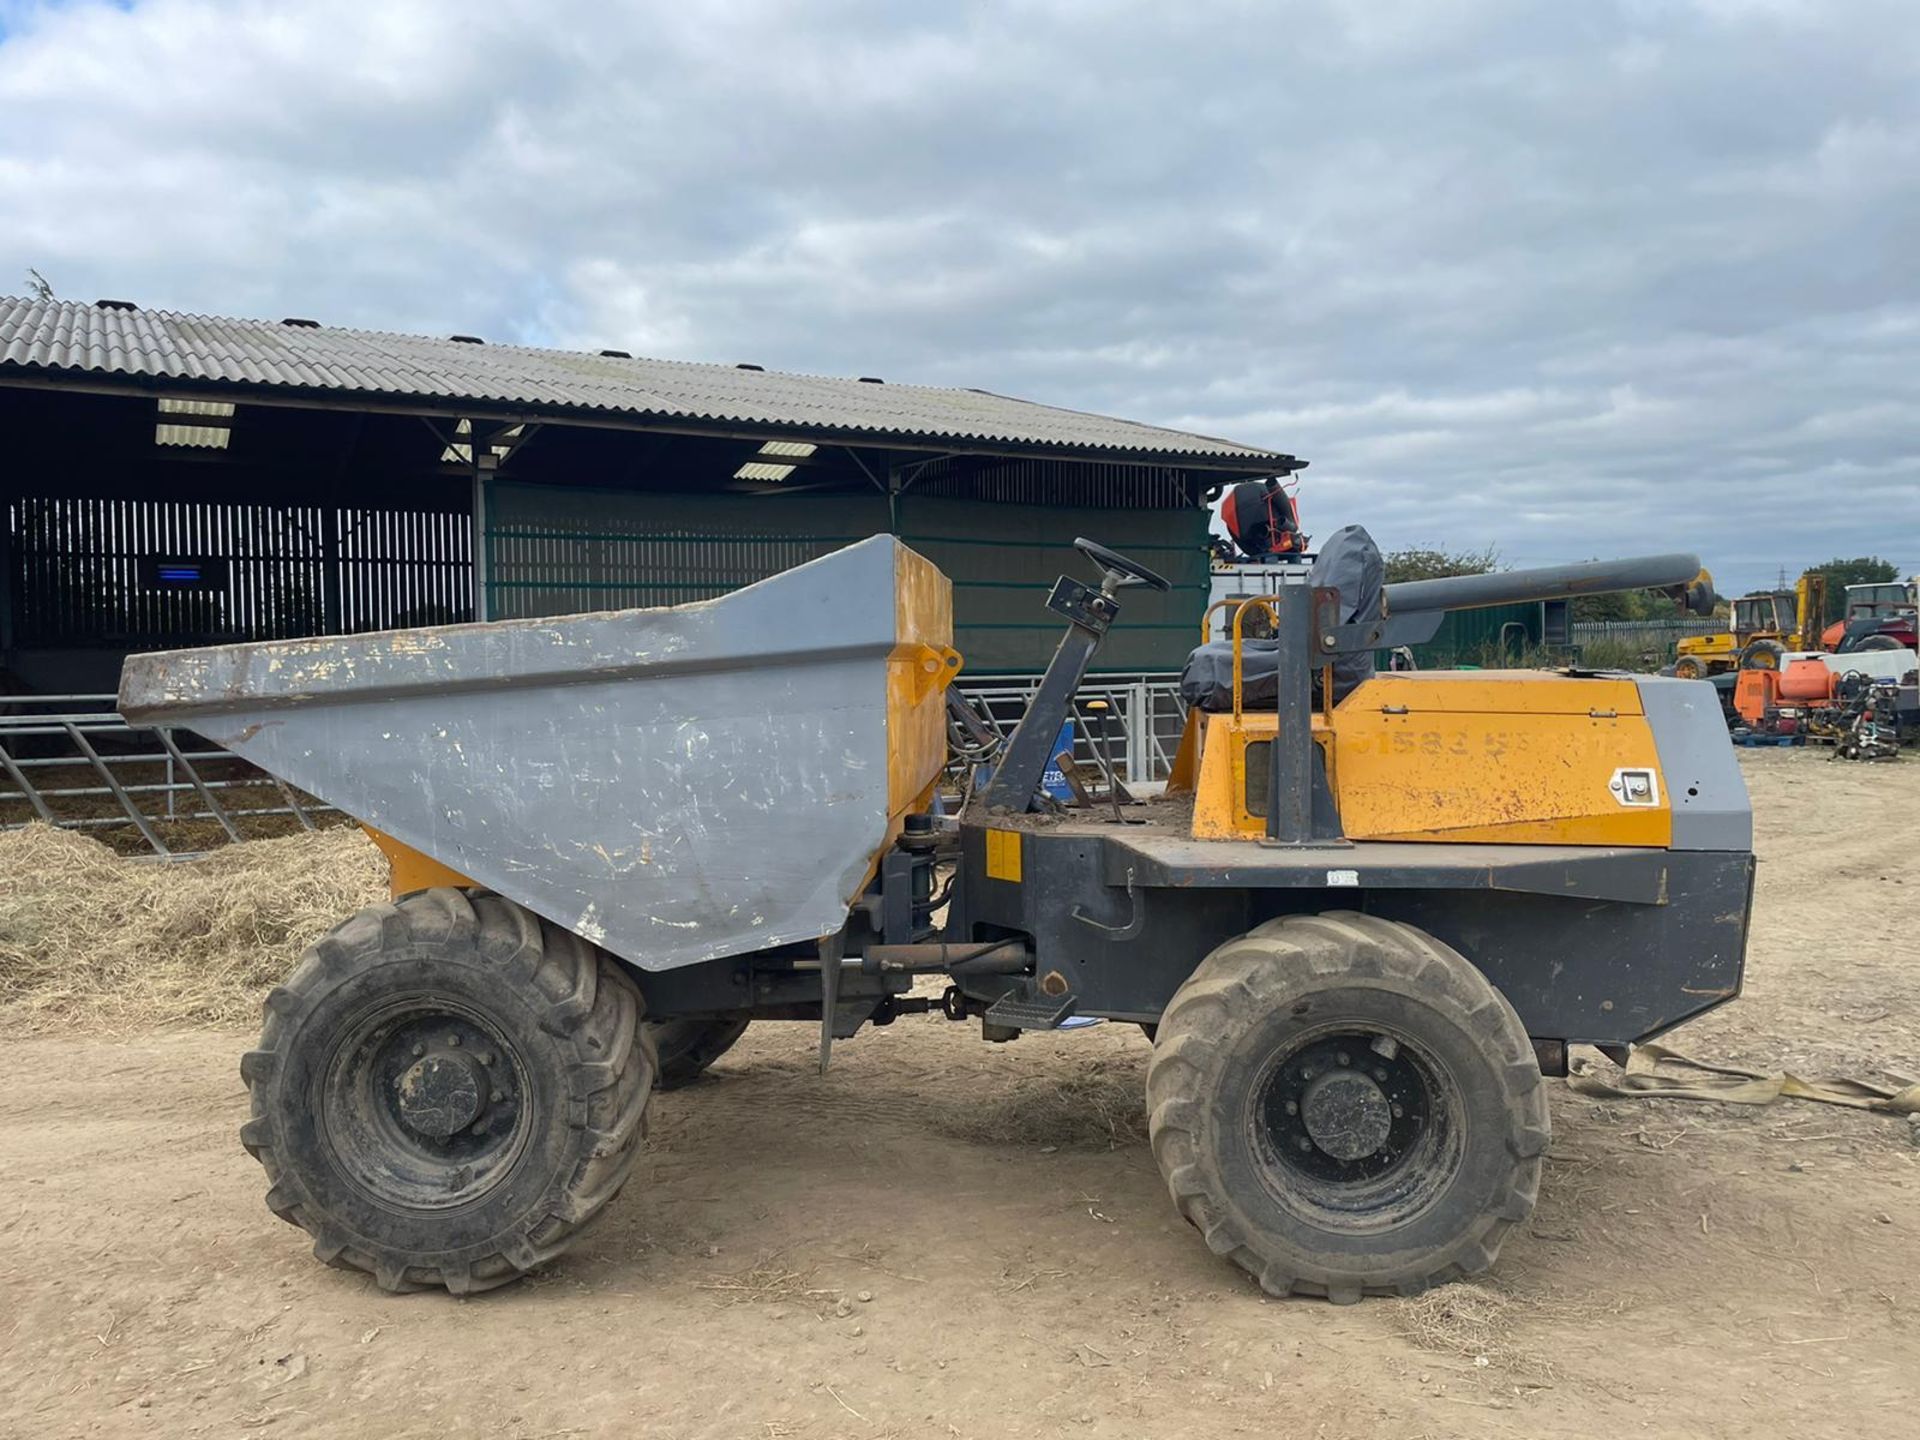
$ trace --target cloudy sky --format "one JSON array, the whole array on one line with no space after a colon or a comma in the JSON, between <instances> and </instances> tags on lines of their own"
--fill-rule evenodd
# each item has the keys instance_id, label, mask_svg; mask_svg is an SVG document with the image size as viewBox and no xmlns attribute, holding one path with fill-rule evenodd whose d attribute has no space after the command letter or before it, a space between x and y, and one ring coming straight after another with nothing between
<instances>
[{"instance_id":1,"label":"cloudy sky","mask_svg":"<svg viewBox=\"0 0 1920 1440\"><path fill-rule=\"evenodd\" d=\"M20 292L33 265L66 297L572 346L979 387L1262 443L1310 458L1302 504L1312 531L1361 520L1387 544L1495 545L1515 565L1658 548L1696 548L1734 590L1829 556L1872 552L1920 570L1920 5L1913 0L1181 0L928 5L868 0L673 0L669 3L139 0L119 5L0 0L0 291Z\"/></svg>"}]
</instances>

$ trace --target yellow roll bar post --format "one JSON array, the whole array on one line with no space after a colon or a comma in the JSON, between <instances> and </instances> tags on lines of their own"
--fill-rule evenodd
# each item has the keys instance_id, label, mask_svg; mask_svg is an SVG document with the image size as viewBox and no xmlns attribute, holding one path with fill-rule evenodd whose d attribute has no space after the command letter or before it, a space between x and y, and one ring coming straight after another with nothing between
<instances>
[{"instance_id":1,"label":"yellow roll bar post","mask_svg":"<svg viewBox=\"0 0 1920 1440\"><path fill-rule=\"evenodd\" d=\"M1230 607L1235 607L1235 616L1230 626L1233 646L1232 667L1234 702L1234 717L1237 723L1241 715L1241 646L1242 634L1239 621L1240 613L1247 604L1258 603L1268 612L1278 628L1278 612L1273 596L1227 597L1212 603L1203 614L1200 624L1202 644L1210 642L1212 617L1217 612ZM1333 712L1332 663L1329 659L1321 665L1323 712L1330 724Z\"/></svg>"},{"instance_id":2,"label":"yellow roll bar post","mask_svg":"<svg viewBox=\"0 0 1920 1440\"><path fill-rule=\"evenodd\" d=\"M1242 597L1230 597L1211 603L1204 612L1200 625L1201 643L1207 643L1211 638L1211 621L1214 614L1222 609L1242 603Z\"/></svg>"},{"instance_id":3,"label":"yellow roll bar post","mask_svg":"<svg viewBox=\"0 0 1920 1440\"><path fill-rule=\"evenodd\" d=\"M1243 708L1243 676L1242 665L1243 621L1247 608L1257 604L1268 613L1277 630L1279 622L1279 611L1275 596L1247 596L1234 613L1231 624L1231 664L1233 715L1236 726L1241 722Z\"/></svg>"}]
</instances>

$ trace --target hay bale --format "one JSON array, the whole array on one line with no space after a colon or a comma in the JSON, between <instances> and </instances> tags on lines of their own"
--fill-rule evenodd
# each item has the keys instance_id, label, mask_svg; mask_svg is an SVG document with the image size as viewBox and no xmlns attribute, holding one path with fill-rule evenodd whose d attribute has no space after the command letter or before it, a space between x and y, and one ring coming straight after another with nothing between
<instances>
[{"instance_id":1,"label":"hay bale","mask_svg":"<svg viewBox=\"0 0 1920 1440\"><path fill-rule=\"evenodd\" d=\"M37 824L0 834L0 1027L34 1030L72 1024L120 1030L170 1024L254 1022L265 991L288 971L308 943L362 907L386 897L386 864L359 829L344 827L225 846L197 860L167 863L124 858L88 836Z\"/></svg>"}]
</instances>

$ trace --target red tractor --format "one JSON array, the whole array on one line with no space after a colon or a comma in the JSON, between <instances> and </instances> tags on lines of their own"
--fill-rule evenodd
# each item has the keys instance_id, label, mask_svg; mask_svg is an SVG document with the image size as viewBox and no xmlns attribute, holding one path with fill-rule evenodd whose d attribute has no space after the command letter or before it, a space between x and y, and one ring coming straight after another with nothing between
<instances>
[{"instance_id":1,"label":"red tractor","mask_svg":"<svg viewBox=\"0 0 1920 1440\"><path fill-rule=\"evenodd\" d=\"M1821 636L1822 648L1836 654L1895 649L1920 649L1920 624L1916 620L1916 600L1912 581L1847 585L1845 617L1826 627Z\"/></svg>"}]
</instances>

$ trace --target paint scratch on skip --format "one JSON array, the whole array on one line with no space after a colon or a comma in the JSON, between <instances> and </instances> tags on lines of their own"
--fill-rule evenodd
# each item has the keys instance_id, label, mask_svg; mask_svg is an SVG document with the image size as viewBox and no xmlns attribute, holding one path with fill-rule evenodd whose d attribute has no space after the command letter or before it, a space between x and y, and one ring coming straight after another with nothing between
<instances>
[{"instance_id":1,"label":"paint scratch on skip","mask_svg":"<svg viewBox=\"0 0 1920 1440\"><path fill-rule=\"evenodd\" d=\"M604 944L606 939L606 929L597 919L597 902L589 904L572 926L575 933L597 945Z\"/></svg>"}]
</instances>

